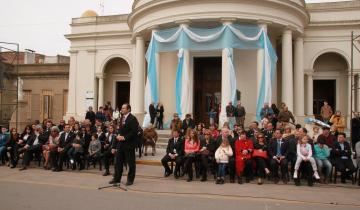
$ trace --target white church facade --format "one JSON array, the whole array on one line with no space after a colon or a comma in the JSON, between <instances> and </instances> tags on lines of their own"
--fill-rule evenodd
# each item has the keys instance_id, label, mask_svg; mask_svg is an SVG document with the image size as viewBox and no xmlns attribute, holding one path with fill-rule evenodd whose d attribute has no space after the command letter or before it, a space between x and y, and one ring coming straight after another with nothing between
<instances>
[{"instance_id":1,"label":"white church facade","mask_svg":"<svg viewBox=\"0 0 360 210\"><path fill-rule=\"evenodd\" d=\"M255 120L258 106L262 91L266 93L265 101L277 104L284 102L294 114L298 122L302 123L305 117L319 114L323 101L327 100L334 110L340 110L349 122L351 114L350 98L352 89L351 82L359 88L360 76L351 77L351 31L360 35L360 1L352 1L329 3L307 4L302 0L264 0L258 1L232 0L134 0L131 14L107 16L98 16L94 11L87 11L79 18L73 18L71 25L71 33L65 36L71 42L68 99L68 106L65 118L72 116L83 120L88 106L99 107L110 101L113 106L118 106L125 102L131 102L132 112L143 121L149 101L161 102L165 107L164 122L171 120L172 114L179 111L178 105L186 106L182 114L191 114L200 121L206 120L209 108L221 103L221 115L224 116L225 105L231 100L230 92L234 92L228 83L235 82L237 98L247 110L246 123ZM208 38L207 46L214 46L210 35L205 37L205 31L213 31L216 37L217 29L222 30L229 26L238 36L245 35L241 30L233 30L235 26L256 27L266 35L277 57L277 61L271 80L271 85L263 86L267 52L265 48L247 47L232 48L232 63L235 76L228 75L229 59L225 48L202 50L196 50L196 46L188 46L183 52L181 49L157 51L154 58L156 89L149 83L150 73L146 55L153 40L156 36L160 46L174 34L167 30L181 28L198 38L198 43L205 42L198 37ZM182 85L187 85L186 93L177 90L180 52L184 60L180 67L188 72L186 78L182 77ZM354 75L360 74L360 54L355 51L353 67ZM360 111L360 91L354 90L353 111ZM146 89L148 84L152 87L151 94ZM184 105L184 94L187 99ZM179 40L173 41L181 44Z\"/></svg>"}]
</instances>

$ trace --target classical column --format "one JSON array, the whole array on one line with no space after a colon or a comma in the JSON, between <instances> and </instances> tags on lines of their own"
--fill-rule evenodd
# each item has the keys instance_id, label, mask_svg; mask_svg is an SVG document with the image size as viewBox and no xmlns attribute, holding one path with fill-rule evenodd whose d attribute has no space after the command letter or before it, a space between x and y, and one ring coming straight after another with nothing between
<instances>
[{"instance_id":1,"label":"classical column","mask_svg":"<svg viewBox=\"0 0 360 210\"><path fill-rule=\"evenodd\" d=\"M304 95L304 79L303 54L303 39L302 37L298 37L295 42L295 46L294 75L294 106L294 112L296 116L304 116L304 102L305 104Z\"/></svg>"},{"instance_id":2,"label":"classical column","mask_svg":"<svg viewBox=\"0 0 360 210\"><path fill-rule=\"evenodd\" d=\"M66 118L68 118L72 116L75 116L76 112L76 104L77 96L76 92L77 90L76 86L77 74L77 57L78 51L76 50L71 50L69 51L70 55L70 65L69 78L68 97L68 105L67 109Z\"/></svg>"},{"instance_id":3,"label":"classical column","mask_svg":"<svg viewBox=\"0 0 360 210\"><path fill-rule=\"evenodd\" d=\"M98 78L99 83L98 84L98 107L104 106L104 82L105 76L104 74L102 75L97 76Z\"/></svg>"},{"instance_id":4,"label":"classical column","mask_svg":"<svg viewBox=\"0 0 360 210\"><path fill-rule=\"evenodd\" d=\"M131 97L132 112L136 114L143 114L144 112L144 89L145 91L144 82L145 73L144 75L145 69L145 43L143 37L137 35L136 40L135 59L134 70L132 73L131 81L131 85L132 93Z\"/></svg>"},{"instance_id":5,"label":"classical column","mask_svg":"<svg viewBox=\"0 0 360 210\"><path fill-rule=\"evenodd\" d=\"M358 72L357 77L357 86L353 86L355 87L357 91L355 91L357 94L357 112L359 112L360 110L360 88L359 90L360 86L360 75ZM355 76L354 79L356 78Z\"/></svg>"},{"instance_id":6,"label":"classical column","mask_svg":"<svg viewBox=\"0 0 360 210\"><path fill-rule=\"evenodd\" d=\"M228 66L229 60L228 62L227 50L223 48L222 53L222 65L221 84L221 111L219 117L219 128L221 128L226 121L227 123L226 111L226 107L231 100L229 96L230 91L231 93L230 86ZM230 20L224 19L223 21L223 25L228 25L232 24L233 20L229 19Z\"/></svg>"},{"instance_id":7,"label":"classical column","mask_svg":"<svg viewBox=\"0 0 360 210\"><path fill-rule=\"evenodd\" d=\"M307 77L307 114L308 116L312 116L313 114L313 71L309 71L306 73Z\"/></svg>"},{"instance_id":8,"label":"classical column","mask_svg":"<svg viewBox=\"0 0 360 210\"><path fill-rule=\"evenodd\" d=\"M231 91L230 89L229 82L228 61L227 53L226 49L223 49L222 52L222 70L221 79L222 77L221 84L221 110L219 118L219 127L223 127L222 126L226 121L227 123L226 108L226 107L231 100L228 96L230 94L227 94Z\"/></svg>"},{"instance_id":9,"label":"classical column","mask_svg":"<svg viewBox=\"0 0 360 210\"><path fill-rule=\"evenodd\" d=\"M188 114L192 114L193 112L193 87L190 72L190 52L188 49L184 49L183 59L183 74L187 74L186 77L189 81L189 84L185 91L188 94L184 97L187 97L187 100L189 104L186 104L183 110L184 114L183 112L182 118L185 119L185 115ZM179 22L181 27L189 27L190 21L186 20L185 21Z\"/></svg>"},{"instance_id":10,"label":"classical column","mask_svg":"<svg viewBox=\"0 0 360 210\"><path fill-rule=\"evenodd\" d=\"M292 51L292 32L290 29L286 29L283 31L282 40L282 102L285 102L288 107L290 111L293 111L293 63L292 58L293 60Z\"/></svg>"},{"instance_id":11,"label":"classical column","mask_svg":"<svg viewBox=\"0 0 360 210\"><path fill-rule=\"evenodd\" d=\"M257 101L259 97L259 93L261 86L261 80L263 71L264 63L264 49L258 49L257 52L257 99L256 97ZM265 23L259 23L258 26L265 31L266 34L267 32L267 24Z\"/></svg>"},{"instance_id":12,"label":"classical column","mask_svg":"<svg viewBox=\"0 0 360 210\"><path fill-rule=\"evenodd\" d=\"M347 73L348 81L348 105L347 114L350 120L351 114L351 94L353 90L352 91L351 81L352 77L351 79L351 73L349 72ZM354 96L353 98L353 105L354 105ZM354 106L353 106L353 110L354 110Z\"/></svg>"},{"instance_id":13,"label":"classical column","mask_svg":"<svg viewBox=\"0 0 360 210\"><path fill-rule=\"evenodd\" d=\"M275 65L275 74L273 79L272 94L272 102L276 104L277 104L278 100L278 84L277 86L278 78L277 68ZM276 53L276 49L277 43L276 37L271 37L271 39L270 40L273 47Z\"/></svg>"}]
</instances>

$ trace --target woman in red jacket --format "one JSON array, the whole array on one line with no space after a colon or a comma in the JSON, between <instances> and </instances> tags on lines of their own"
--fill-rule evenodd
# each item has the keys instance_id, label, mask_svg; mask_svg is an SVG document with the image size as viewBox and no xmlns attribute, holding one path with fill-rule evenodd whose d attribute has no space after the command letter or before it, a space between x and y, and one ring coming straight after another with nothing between
<instances>
[{"instance_id":1,"label":"woman in red jacket","mask_svg":"<svg viewBox=\"0 0 360 210\"><path fill-rule=\"evenodd\" d=\"M243 131L240 134L239 139L235 141L234 146L235 144L235 158L236 170L236 174L238 177L238 183L242 185L242 175L245 174L247 183L251 181L252 175L252 160L251 160L254 147L253 146L253 142L246 137L246 133L247 132Z\"/></svg>"},{"instance_id":2,"label":"woman in red jacket","mask_svg":"<svg viewBox=\"0 0 360 210\"><path fill-rule=\"evenodd\" d=\"M200 149L200 142L198 138L198 136L195 130L191 129L190 129L189 133L190 134L185 137L185 166L188 176L187 182L188 180L188 182L192 181L193 177L192 163L195 163L196 161L196 157Z\"/></svg>"}]
</instances>

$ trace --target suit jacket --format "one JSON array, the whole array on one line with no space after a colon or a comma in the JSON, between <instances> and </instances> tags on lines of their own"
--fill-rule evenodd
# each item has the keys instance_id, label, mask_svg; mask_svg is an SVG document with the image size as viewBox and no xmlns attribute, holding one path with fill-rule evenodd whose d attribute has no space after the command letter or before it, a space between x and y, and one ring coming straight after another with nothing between
<instances>
[{"instance_id":1,"label":"suit jacket","mask_svg":"<svg viewBox=\"0 0 360 210\"><path fill-rule=\"evenodd\" d=\"M139 125L138 121L135 116L130 113L129 114L126 119L124 125L121 125L119 131L118 129L118 134L122 136L124 136L125 140L123 141L117 141L113 144L113 148L119 149L123 149L128 150L135 149L137 146L139 141L138 130ZM122 119L121 118L120 123L122 123Z\"/></svg>"},{"instance_id":2,"label":"suit jacket","mask_svg":"<svg viewBox=\"0 0 360 210\"><path fill-rule=\"evenodd\" d=\"M188 122L185 118L183 121L182 124L182 128L184 135L186 132L187 128L191 128L193 129L195 128L195 124L194 120L190 118Z\"/></svg>"},{"instance_id":3,"label":"suit jacket","mask_svg":"<svg viewBox=\"0 0 360 210\"><path fill-rule=\"evenodd\" d=\"M43 133L39 135L38 138L38 142L41 146L42 145L46 144L47 140L48 140L47 135L46 133ZM34 134L33 134L28 138L27 143L29 146L33 146L34 143L36 139L36 135Z\"/></svg>"},{"instance_id":4,"label":"suit jacket","mask_svg":"<svg viewBox=\"0 0 360 210\"><path fill-rule=\"evenodd\" d=\"M174 138L169 139L166 151L166 154L172 153L170 154L175 154L174 150L177 152L175 153L179 155L177 156L183 156L184 154L184 140L180 137L179 137L175 145L174 142Z\"/></svg>"},{"instance_id":5,"label":"suit jacket","mask_svg":"<svg viewBox=\"0 0 360 210\"><path fill-rule=\"evenodd\" d=\"M269 157L272 158L275 156L276 156L277 152L277 138L276 140L275 138L271 140L269 146ZM282 157L283 156L288 157L289 149L289 145L287 141L283 139L282 140L281 146L280 148Z\"/></svg>"},{"instance_id":6,"label":"suit jacket","mask_svg":"<svg viewBox=\"0 0 360 210\"><path fill-rule=\"evenodd\" d=\"M75 137L75 136L72 132L68 132L70 133L68 134L66 140L65 138L66 134L64 131L60 136L59 142L59 146L60 148L64 148L66 150L71 148L73 140Z\"/></svg>"},{"instance_id":7,"label":"suit jacket","mask_svg":"<svg viewBox=\"0 0 360 210\"><path fill-rule=\"evenodd\" d=\"M106 139L106 135L103 131L99 136L98 134L98 138L101 143L101 144L105 144L104 143Z\"/></svg>"},{"instance_id":8,"label":"suit jacket","mask_svg":"<svg viewBox=\"0 0 360 210\"><path fill-rule=\"evenodd\" d=\"M349 159L351 159L351 148L349 143L345 141L344 144L344 150L341 150L341 147L339 142L337 141L334 143L333 150L332 149L334 156L336 159L340 159L341 157L345 156Z\"/></svg>"},{"instance_id":9,"label":"suit jacket","mask_svg":"<svg viewBox=\"0 0 360 210\"><path fill-rule=\"evenodd\" d=\"M157 111L155 108L156 107L152 104L150 104L149 107L149 113L152 118L155 117L156 117Z\"/></svg>"},{"instance_id":10,"label":"suit jacket","mask_svg":"<svg viewBox=\"0 0 360 210\"><path fill-rule=\"evenodd\" d=\"M209 143L207 144L206 145L206 140L204 139L200 141L200 149L204 148L202 147L207 147L205 148L209 151L209 155L214 155L216 151L217 147L215 146L217 146L215 141L214 139L210 139Z\"/></svg>"}]
</instances>

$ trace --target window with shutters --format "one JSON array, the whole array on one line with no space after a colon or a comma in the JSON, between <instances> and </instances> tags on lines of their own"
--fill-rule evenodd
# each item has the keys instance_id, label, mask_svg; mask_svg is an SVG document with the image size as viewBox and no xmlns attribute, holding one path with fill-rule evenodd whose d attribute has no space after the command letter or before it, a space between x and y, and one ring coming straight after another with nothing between
<instances>
[{"instance_id":1,"label":"window with shutters","mask_svg":"<svg viewBox=\"0 0 360 210\"><path fill-rule=\"evenodd\" d=\"M47 119L51 119L52 117L52 113L53 95L53 91L49 90L44 90L42 91L41 102L41 116L42 120Z\"/></svg>"}]
</instances>

